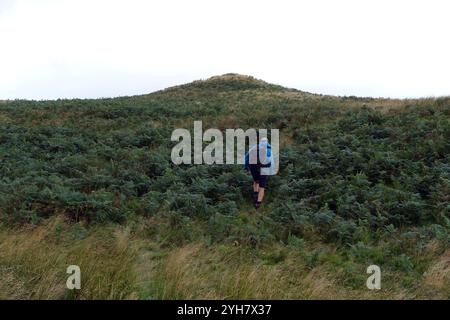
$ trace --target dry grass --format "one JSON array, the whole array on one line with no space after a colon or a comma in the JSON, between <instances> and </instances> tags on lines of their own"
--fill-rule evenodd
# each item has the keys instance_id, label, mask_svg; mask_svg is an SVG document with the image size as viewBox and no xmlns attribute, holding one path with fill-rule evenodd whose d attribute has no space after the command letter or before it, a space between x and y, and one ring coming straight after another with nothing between
<instances>
[{"instance_id":1,"label":"dry grass","mask_svg":"<svg viewBox=\"0 0 450 320\"><path fill-rule=\"evenodd\" d=\"M431 290L437 294L436 298L449 299L450 295L450 250L446 250L429 268L424 275L424 280L425 284L431 287Z\"/></svg>"},{"instance_id":2,"label":"dry grass","mask_svg":"<svg viewBox=\"0 0 450 320\"><path fill-rule=\"evenodd\" d=\"M60 227L66 228L67 236L71 232L70 227L59 218L55 218L38 227L10 230L0 229L0 273L2 280L0 284L0 299L62 299L66 298L89 299L116 299L133 298L135 276L132 271L132 264L134 260L134 249L127 241L127 232L120 229L114 233L108 228L91 230L87 236L81 239L62 239L57 236ZM66 267L73 264L79 265L82 271L82 289L78 292L66 290L66 284L67 276Z\"/></svg>"},{"instance_id":3,"label":"dry grass","mask_svg":"<svg viewBox=\"0 0 450 320\"><path fill-rule=\"evenodd\" d=\"M143 298L170 299L390 299L403 299L407 295L400 290L381 290L376 292L368 290L363 282L359 290L350 289L339 284L336 278L337 274L331 274L325 265L316 267L311 270L306 268L303 261L294 254L288 256L286 260L277 264L267 264L240 247L226 246L209 247L196 243L172 250L156 264L154 259L149 259L152 276L141 283L146 288ZM146 258L140 261L145 265Z\"/></svg>"},{"instance_id":4,"label":"dry grass","mask_svg":"<svg viewBox=\"0 0 450 320\"><path fill-rule=\"evenodd\" d=\"M51 218L40 226L15 229L0 227L0 299L221 299L411 299L415 298L436 299L448 299L450 295L450 250L435 259L418 283L408 289L401 286L401 274L391 273L382 279L382 290L372 291L365 287L366 276L363 269L362 281L358 280L357 287L345 285L341 280L346 277L345 267L334 269L332 263L325 260L311 268L298 250L277 243L255 251L248 246L219 244L208 246L201 241L179 247L165 248L146 236L143 220L127 226L111 225L92 227L87 231L80 224L69 225L61 218ZM72 264L79 265L82 271L82 288L79 292L66 289L66 267ZM438 244L430 243L429 252L438 252ZM270 259L277 252L282 252L282 259ZM328 250L332 255L334 250Z\"/></svg>"},{"instance_id":5,"label":"dry grass","mask_svg":"<svg viewBox=\"0 0 450 320\"><path fill-rule=\"evenodd\" d=\"M387 99L383 98L366 100L345 100L344 105L353 108L359 108L365 106L376 110L382 113L397 112L404 112L408 106L421 105L419 106L436 105L436 98L428 97L430 98L412 99Z\"/></svg>"}]
</instances>

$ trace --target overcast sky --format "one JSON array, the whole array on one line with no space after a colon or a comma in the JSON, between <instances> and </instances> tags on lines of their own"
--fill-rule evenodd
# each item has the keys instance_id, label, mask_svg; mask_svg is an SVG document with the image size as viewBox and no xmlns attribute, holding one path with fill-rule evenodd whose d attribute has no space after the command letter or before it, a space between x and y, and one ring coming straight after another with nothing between
<instances>
[{"instance_id":1,"label":"overcast sky","mask_svg":"<svg viewBox=\"0 0 450 320\"><path fill-rule=\"evenodd\" d=\"M398 97L412 97L450 95L450 1L442 0L405 1L323 0L306 1L182 0L141 1L129 0L0 0L0 99L28 98L37 99L108 97L149 93L166 87L229 72L247 74L277 84L317 93L344 95Z\"/></svg>"}]
</instances>

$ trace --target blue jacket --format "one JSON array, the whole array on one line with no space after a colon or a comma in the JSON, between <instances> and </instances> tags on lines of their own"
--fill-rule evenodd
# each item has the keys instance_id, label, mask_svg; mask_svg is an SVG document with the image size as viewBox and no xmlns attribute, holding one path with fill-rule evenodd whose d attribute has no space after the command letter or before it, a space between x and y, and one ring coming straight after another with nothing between
<instances>
[{"instance_id":1,"label":"blue jacket","mask_svg":"<svg viewBox=\"0 0 450 320\"><path fill-rule=\"evenodd\" d=\"M272 155L271 145L268 143L267 142L266 149L266 157L271 160L269 163L265 164L260 164L261 167L271 167ZM264 146L260 144L259 145L255 145L249 149L249 151L245 154L244 165L244 169L247 170L249 169L249 155L252 150L256 147L258 147L260 148ZM259 152L259 150L256 151Z\"/></svg>"}]
</instances>

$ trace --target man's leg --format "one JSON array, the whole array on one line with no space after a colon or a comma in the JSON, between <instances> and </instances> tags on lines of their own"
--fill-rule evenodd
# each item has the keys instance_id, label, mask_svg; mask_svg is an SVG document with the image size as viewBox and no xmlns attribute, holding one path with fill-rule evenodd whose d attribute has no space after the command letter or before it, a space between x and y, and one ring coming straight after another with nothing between
<instances>
[{"instance_id":1,"label":"man's leg","mask_svg":"<svg viewBox=\"0 0 450 320\"><path fill-rule=\"evenodd\" d=\"M253 201L257 201L257 200L259 193L259 183L255 181L253 183L253 197L252 195Z\"/></svg>"},{"instance_id":2,"label":"man's leg","mask_svg":"<svg viewBox=\"0 0 450 320\"><path fill-rule=\"evenodd\" d=\"M259 185L259 189L257 199L255 203L255 209L258 209L260 206L263 200L266 187L267 187L267 176L260 176Z\"/></svg>"},{"instance_id":3,"label":"man's leg","mask_svg":"<svg viewBox=\"0 0 450 320\"><path fill-rule=\"evenodd\" d=\"M265 188L264 188L260 186L259 189L259 190L257 194L257 198L254 205L256 210L257 209L258 209L261 205L264 195Z\"/></svg>"},{"instance_id":4,"label":"man's leg","mask_svg":"<svg viewBox=\"0 0 450 320\"><path fill-rule=\"evenodd\" d=\"M264 197L265 188L261 187L259 189L257 201L260 202L262 202Z\"/></svg>"},{"instance_id":5,"label":"man's leg","mask_svg":"<svg viewBox=\"0 0 450 320\"><path fill-rule=\"evenodd\" d=\"M255 203L257 200L259 189L259 183L258 178L259 180L259 174L258 169L255 165L251 164L249 165L249 169L253 179L253 191L252 198Z\"/></svg>"}]
</instances>

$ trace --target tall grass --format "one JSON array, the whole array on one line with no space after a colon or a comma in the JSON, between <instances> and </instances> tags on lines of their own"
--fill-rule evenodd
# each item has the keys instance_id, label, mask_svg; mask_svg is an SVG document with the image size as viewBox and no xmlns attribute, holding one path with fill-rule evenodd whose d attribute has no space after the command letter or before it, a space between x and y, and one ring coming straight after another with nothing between
<instances>
[{"instance_id":1,"label":"tall grass","mask_svg":"<svg viewBox=\"0 0 450 320\"><path fill-rule=\"evenodd\" d=\"M208 244L208 240L199 238L192 243L170 246L158 241L158 237L147 232L148 224L143 220L134 221L127 226L113 225L92 226L87 228L81 224L68 224L60 217L53 217L36 227L7 228L0 226L0 299L347 299L404 299L421 298L448 299L450 295L450 285L449 250L441 253L439 243L430 243L428 251L431 260L422 276L417 276L408 288L402 282L407 274L383 266L382 291L369 291L365 285L366 276L365 271L366 265L340 254L331 245L305 244L300 246L271 244L257 248L244 244ZM66 285L66 267L73 264L81 267L81 290L67 290Z\"/></svg>"},{"instance_id":2,"label":"tall grass","mask_svg":"<svg viewBox=\"0 0 450 320\"><path fill-rule=\"evenodd\" d=\"M42 225L35 227L29 227L14 229L1 228L0 233L0 299L116 299L133 298L136 277L133 271L132 265L135 258L135 251L128 241L126 232L116 227L94 227L88 232L80 225L70 226L66 224L59 218L52 218ZM69 275L65 273L69 265L80 265L82 286L81 290L70 291L66 287L66 280Z\"/></svg>"},{"instance_id":3,"label":"tall grass","mask_svg":"<svg viewBox=\"0 0 450 320\"><path fill-rule=\"evenodd\" d=\"M367 276L365 272L365 267L360 268L360 274L357 287L350 287L339 279L346 275L345 270L336 269L330 262L322 263L312 268L307 267L308 262L294 251L287 251L287 257L282 261L276 262L270 261L270 253L279 250L275 247L266 248L268 257L262 256L247 248L221 245L209 247L200 243L196 243L174 249L156 259L156 264L154 255L151 259L151 276L142 282L143 294L140 298L163 299L408 299L420 297L425 298L445 298L449 288L448 283L442 282L434 283L431 287L429 281L435 281L437 277L447 277L440 280L448 280L448 267L444 270L442 265L435 267L437 274L429 274L430 280L422 279L409 291L402 288L399 280L403 275L395 272L390 272L383 283L383 289L379 291L372 291L367 289L365 283Z\"/></svg>"}]
</instances>

